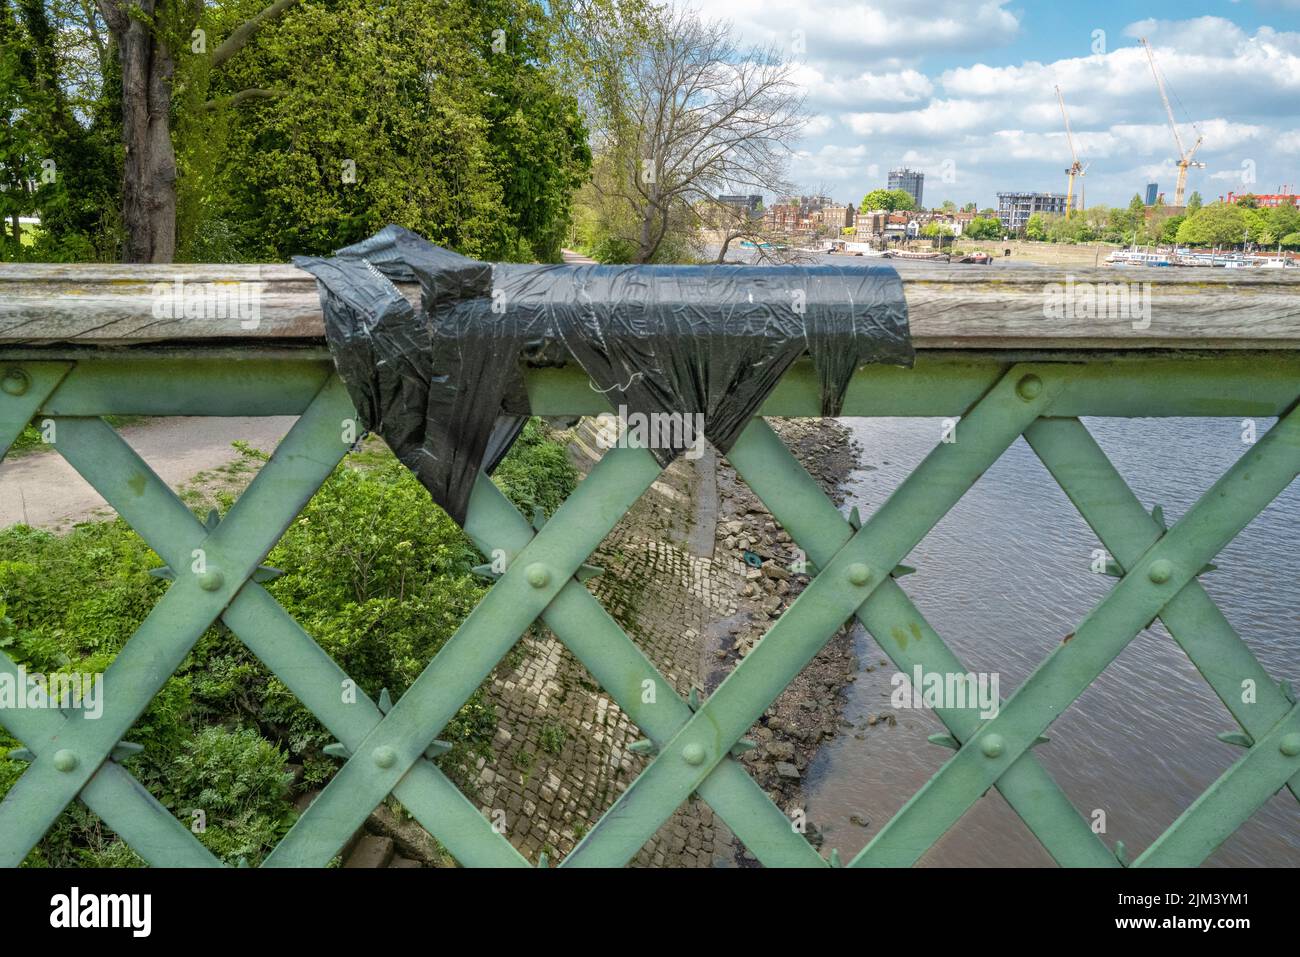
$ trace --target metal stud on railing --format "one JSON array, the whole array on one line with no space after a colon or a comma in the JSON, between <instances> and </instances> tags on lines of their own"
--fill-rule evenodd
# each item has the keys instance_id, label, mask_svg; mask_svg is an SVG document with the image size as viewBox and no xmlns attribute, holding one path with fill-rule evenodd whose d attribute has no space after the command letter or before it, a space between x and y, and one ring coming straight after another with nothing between
<instances>
[{"instance_id":1,"label":"metal stud on railing","mask_svg":"<svg viewBox=\"0 0 1300 957\"><path fill-rule=\"evenodd\" d=\"M1173 573L1173 566L1168 560L1162 559L1158 559L1152 563L1148 570L1148 578L1153 584L1163 585L1169 581Z\"/></svg>"},{"instance_id":2,"label":"metal stud on railing","mask_svg":"<svg viewBox=\"0 0 1300 957\"><path fill-rule=\"evenodd\" d=\"M24 370L15 367L7 369L0 381L0 390L9 395L17 397L26 393L30 387L30 378Z\"/></svg>"},{"instance_id":3,"label":"metal stud on railing","mask_svg":"<svg viewBox=\"0 0 1300 957\"><path fill-rule=\"evenodd\" d=\"M76 753L69 749L60 749L54 753L52 760L54 767L61 772L70 772L76 768L79 762Z\"/></svg>"},{"instance_id":4,"label":"metal stud on railing","mask_svg":"<svg viewBox=\"0 0 1300 957\"><path fill-rule=\"evenodd\" d=\"M860 587L867 585L870 581L872 576L871 569L865 563L854 563L849 565L846 571L846 577L851 584Z\"/></svg>"},{"instance_id":5,"label":"metal stud on railing","mask_svg":"<svg viewBox=\"0 0 1300 957\"><path fill-rule=\"evenodd\" d=\"M200 588L206 591L213 592L220 590L223 586L225 582L224 577L220 570L210 567L198 575L198 581Z\"/></svg>"},{"instance_id":6,"label":"metal stud on railing","mask_svg":"<svg viewBox=\"0 0 1300 957\"><path fill-rule=\"evenodd\" d=\"M1043 383L1038 375L1030 373L1024 376L1017 382L1016 388L1016 392L1024 401L1031 401L1036 398L1042 393Z\"/></svg>"}]
</instances>

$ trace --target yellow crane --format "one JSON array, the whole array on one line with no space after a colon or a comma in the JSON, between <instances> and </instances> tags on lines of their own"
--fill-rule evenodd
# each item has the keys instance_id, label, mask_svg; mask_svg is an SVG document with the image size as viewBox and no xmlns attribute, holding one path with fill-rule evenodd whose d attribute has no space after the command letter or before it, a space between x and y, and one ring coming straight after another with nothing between
<instances>
[{"instance_id":1,"label":"yellow crane","mask_svg":"<svg viewBox=\"0 0 1300 957\"><path fill-rule=\"evenodd\" d=\"M1086 172L1086 167L1082 166L1078 158L1073 139L1065 104L1059 86L1055 88L1065 125L1067 140L1070 149L1072 160L1071 167L1064 171L1068 174L1067 201L1067 209L1066 214L1067 220L1073 213L1073 193L1075 177L1083 177Z\"/></svg>"},{"instance_id":2,"label":"yellow crane","mask_svg":"<svg viewBox=\"0 0 1300 957\"><path fill-rule=\"evenodd\" d=\"M1164 84L1156 65L1152 48L1144 36L1141 41L1145 51L1172 129L1179 156L1177 164L1178 172L1176 184L1174 205L1180 208L1184 206L1184 194L1189 168L1206 168L1206 163L1193 161L1194 154L1201 144L1203 137L1199 135L1189 151L1184 146Z\"/></svg>"}]
</instances>

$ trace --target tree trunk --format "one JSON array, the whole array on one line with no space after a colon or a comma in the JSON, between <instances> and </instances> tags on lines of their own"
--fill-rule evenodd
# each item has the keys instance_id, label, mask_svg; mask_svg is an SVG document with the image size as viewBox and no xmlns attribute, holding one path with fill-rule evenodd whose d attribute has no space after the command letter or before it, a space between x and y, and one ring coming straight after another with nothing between
<instances>
[{"instance_id":1,"label":"tree trunk","mask_svg":"<svg viewBox=\"0 0 1300 957\"><path fill-rule=\"evenodd\" d=\"M123 134L125 153L123 189L124 261L166 263L174 259L176 236L176 160L170 134L171 89L174 66L170 53L143 21L124 16L119 38L123 83ZM139 5L151 14L156 4L146 0Z\"/></svg>"}]
</instances>

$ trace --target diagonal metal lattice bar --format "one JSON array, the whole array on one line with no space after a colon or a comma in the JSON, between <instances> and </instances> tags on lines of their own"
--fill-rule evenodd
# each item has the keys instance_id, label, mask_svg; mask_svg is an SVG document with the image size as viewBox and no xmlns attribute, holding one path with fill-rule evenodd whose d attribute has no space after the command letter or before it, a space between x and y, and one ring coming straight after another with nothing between
<instances>
[{"instance_id":1,"label":"diagonal metal lattice bar","mask_svg":"<svg viewBox=\"0 0 1300 957\"><path fill-rule=\"evenodd\" d=\"M148 863L159 866L219 866L220 862L127 771L112 759L102 763L78 795L84 804L125 841ZM0 722L15 737L24 742L43 740L67 741L70 720L51 704L44 691L38 691L39 708L0 709ZM0 650L0 671L16 680L19 674L18 665ZM29 698L33 691L24 689L22 693Z\"/></svg>"},{"instance_id":2,"label":"diagonal metal lattice bar","mask_svg":"<svg viewBox=\"0 0 1300 957\"><path fill-rule=\"evenodd\" d=\"M1025 439L1123 570L1132 566L1166 530L1146 511L1086 428L1078 419L1042 419L1025 432ZM1161 610L1160 616L1172 636L1253 741L1265 736L1295 705L1260 664L1197 579L1192 581ZM1300 798L1300 772L1288 783L1292 792Z\"/></svg>"},{"instance_id":3,"label":"diagonal metal lattice bar","mask_svg":"<svg viewBox=\"0 0 1300 957\"><path fill-rule=\"evenodd\" d=\"M816 567L827 563L855 531L766 423L759 420L748 428L744 447L729 454L730 462L746 475L750 489L766 502L772 502L771 512ZM1120 864L1084 820L1031 752L1010 766L995 784L998 790L1052 856L1062 866L1116 867ZM893 579L883 581L857 611L857 617L899 671L910 675L918 665L927 673L964 674L967 670ZM938 707L933 710L959 744L972 736L982 721L976 711L962 708ZM961 426L963 438L970 433L972 423L968 421ZM770 467L775 458L783 463L779 470Z\"/></svg>"},{"instance_id":4,"label":"diagonal metal lattice bar","mask_svg":"<svg viewBox=\"0 0 1300 957\"><path fill-rule=\"evenodd\" d=\"M71 363L47 363L32 363L25 367L19 367L7 370L0 375L0 382L6 401L0 404L0 460L5 457L13 443L47 400L58 388L72 367Z\"/></svg>"},{"instance_id":5,"label":"diagonal metal lattice bar","mask_svg":"<svg viewBox=\"0 0 1300 957\"><path fill-rule=\"evenodd\" d=\"M910 866L1015 762L1133 638L1237 533L1294 479L1300 459L1300 415L1293 409L1227 472L1168 533L1151 546L1105 598L1085 618L1070 641L1059 646L1017 690L997 716L985 724L896 815L852 862L859 866Z\"/></svg>"},{"instance_id":6,"label":"diagonal metal lattice bar","mask_svg":"<svg viewBox=\"0 0 1300 957\"><path fill-rule=\"evenodd\" d=\"M661 746L689 720L693 711L584 586L570 580L541 615L546 624L656 746ZM728 756L700 785L698 792L748 849L766 866L825 866L825 862L740 765ZM520 553L535 534L530 524L493 484L480 477L483 488L467 532L486 556L499 547L512 556Z\"/></svg>"},{"instance_id":7,"label":"diagonal metal lattice bar","mask_svg":"<svg viewBox=\"0 0 1300 957\"><path fill-rule=\"evenodd\" d=\"M1068 367L1018 365L1010 370L968 414L976 440L940 446L915 470L873 518L837 552L748 655L624 793L564 862L565 866L611 866L624 864L697 786L776 697L906 555L1062 390L1069 373ZM747 438L744 433L735 445L743 448Z\"/></svg>"},{"instance_id":8,"label":"diagonal metal lattice bar","mask_svg":"<svg viewBox=\"0 0 1300 957\"><path fill-rule=\"evenodd\" d=\"M16 866L92 777L206 629L213 622L345 453L341 424L353 411L340 381L328 383L292 429L224 521L203 540L201 556L192 556L191 565L174 570L177 578L104 673L104 714L92 722L77 711L59 735L24 742L34 754L31 764L0 803L0 833L22 835L0 846L0 865ZM126 487L143 489L147 476L140 472L114 477ZM98 450L93 442L77 451L94 457ZM111 467L107 461L96 465L96 471L105 472Z\"/></svg>"},{"instance_id":9,"label":"diagonal metal lattice bar","mask_svg":"<svg viewBox=\"0 0 1300 957\"><path fill-rule=\"evenodd\" d=\"M1300 705L1296 707L1267 734L1263 736L1181 815L1133 864L1142 867L1196 866L1201 863L1244 822L1296 775L1300 762Z\"/></svg>"},{"instance_id":10,"label":"diagonal metal lattice bar","mask_svg":"<svg viewBox=\"0 0 1300 957\"><path fill-rule=\"evenodd\" d=\"M0 450L36 415L54 420L57 447L177 574L177 580L110 667L104 719L40 709L2 711L0 719L36 759L0 804L0 864L18 864L69 801L79 798L151 865L209 866L220 863L110 755L201 632L219 616L350 752L350 760L267 863L322 864L390 792L463 864L528 864L426 756L424 748L536 616L544 621L660 751L565 864L624 864L692 792L706 801L765 865L826 865L729 753L737 740L844 620L854 613L900 670L965 670L888 573L1021 432L1127 575L990 721L981 724L974 710L937 709L959 750L853 862L857 864L913 864L989 787L996 786L1059 864L1115 867L1117 863L1030 751L1040 734L1152 618L1159 617L1244 730L1245 753L1138 858L1134 866L1197 865L1281 787L1300 795L1300 711L1287 688L1270 678L1195 578L1206 562L1295 477L1300 459L1294 376L1282 362L1261 369L1226 360L1203 363L1174 389L1151 395L1149 379L1093 361L1016 366L951 364L901 376L875 369L857 409L897 402L895 414L964 414L957 446L940 446L857 533L760 418L729 453L733 465L822 572L703 707L693 711L572 573L660 471L648 453L625 449L608 455L540 534L484 476L477 483L465 532L485 554L504 551L510 566L474 614L388 715L361 692L351 704L339 693L347 675L249 574L344 454L340 425L355 413L327 366L301 366L290 384L213 364L210 373L243 381L250 414L298 413L314 394L309 411L221 525L206 529L106 423L77 416L109 413L134 374L112 363L29 362L0 369ZM1223 414L1283 414L1283 419L1170 530L1147 513L1078 419L1041 416ZM164 376L146 412L215 414L186 394L185 375ZM550 397L570 412L591 399L584 380ZM806 374L777 403L817 391ZM0 673L16 676L17 665L0 651ZM1233 399L1215 399L1218 382L1232 383ZM189 566L199 552L215 578Z\"/></svg>"},{"instance_id":11,"label":"diagonal metal lattice bar","mask_svg":"<svg viewBox=\"0 0 1300 957\"><path fill-rule=\"evenodd\" d=\"M382 718L382 712L359 688L346 701L340 692L348 677L259 584L250 580L236 595L221 619L347 748L356 745ZM174 493L109 426L97 419L62 420L65 455L108 501L116 502L118 512L171 568L183 567L208 532ZM429 761L420 761L395 792L416 818L462 862L478 866L519 866L527 863L506 841L499 839L474 805ZM121 481L126 475L133 484L128 490ZM144 474L143 486L135 479Z\"/></svg>"},{"instance_id":12,"label":"diagonal metal lattice bar","mask_svg":"<svg viewBox=\"0 0 1300 957\"><path fill-rule=\"evenodd\" d=\"M589 555L662 470L651 454L644 449L615 449L608 452L537 535L524 548L380 724L376 726L265 861L266 866L320 866L326 864L371 811L397 784L455 713L585 561ZM469 503L469 525L486 490L476 484Z\"/></svg>"}]
</instances>

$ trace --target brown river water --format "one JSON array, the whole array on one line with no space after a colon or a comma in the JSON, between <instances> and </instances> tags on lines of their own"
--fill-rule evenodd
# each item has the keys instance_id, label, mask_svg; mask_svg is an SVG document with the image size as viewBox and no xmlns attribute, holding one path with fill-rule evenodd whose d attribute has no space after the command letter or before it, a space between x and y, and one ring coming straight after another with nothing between
<instances>
[{"instance_id":1,"label":"brown river water","mask_svg":"<svg viewBox=\"0 0 1300 957\"><path fill-rule=\"evenodd\" d=\"M1100 543L1021 438L906 559L918 571L899 582L929 622L971 671L997 673L1004 700L1103 597L1116 580L1090 572L1093 551ZM1090 821L1095 808L1105 810L1107 846L1124 841L1130 862L1244 752L1215 738L1239 727L1159 622L1140 634L1048 731L1051 741L1033 750L1075 806ZM804 777L808 816L848 861L953 753L925 739L944 730L930 710L891 707L893 666L859 627L855 648L865 669L846 690L845 719L853 724L820 750ZM1269 674L1300 689L1300 486L1295 482L1224 550L1201 581ZM1161 504L1171 526L1244 451L1240 419L1089 419L1085 423L1145 506ZM927 866L1050 866L1051 859L996 791L989 791L921 860ZM868 518L940 439L939 419L847 419L864 449L863 468L849 478L847 503ZM1208 864L1228 866L1300 866L1300 802L1282 790L1211 856ZM869 716L892 711L898 723L866 725ZM1260 436L1273 420L1257 421Z\"/></svg>"}]
</instances>

